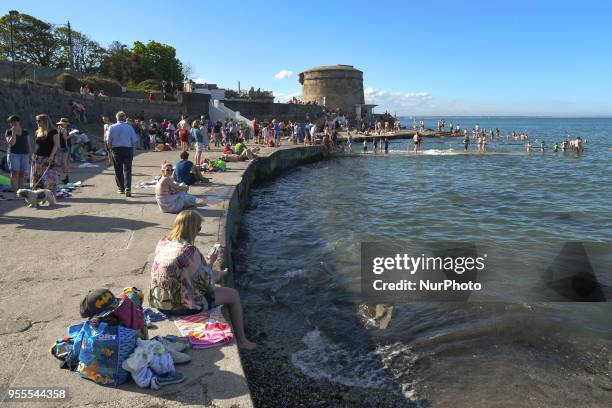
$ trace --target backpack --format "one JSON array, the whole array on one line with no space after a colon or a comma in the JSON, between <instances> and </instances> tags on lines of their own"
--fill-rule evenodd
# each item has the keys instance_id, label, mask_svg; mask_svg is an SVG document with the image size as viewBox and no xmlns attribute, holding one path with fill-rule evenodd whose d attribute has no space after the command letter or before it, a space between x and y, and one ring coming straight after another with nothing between
<instances>
[{"instance_id":1,"label":"backpack","mask_svg":"<svg viewBox=\"0 0 612 408\"><path fill-rule=\"evenodd\" d=\"M120 324L130 329L139 330L143 328L144 324L144 315L141 309L134 305L134 303L126 296L123 293L118 296L121 300L118 306L113 311L111 315L116 318Z\"/></svg>"}]
</instances>

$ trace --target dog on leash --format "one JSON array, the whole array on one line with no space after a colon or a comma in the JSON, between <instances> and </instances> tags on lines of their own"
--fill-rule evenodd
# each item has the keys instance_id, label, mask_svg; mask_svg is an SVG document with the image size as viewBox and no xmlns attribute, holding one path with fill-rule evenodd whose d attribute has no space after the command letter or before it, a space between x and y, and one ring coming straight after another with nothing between
<instances>
[{"instance_id":1,"label":"dog on leash","mask_svg":"<svg viewBox=\"0 0 612 408\"><path fill-rule=\"evenodd\" d=\"M54 194L50 190L46 189L37 189L33 190L29 189L20 189L16 192L17 197L24 198L29 207L32 208L32 207L36 208L40 205L46 202L51 206L56 204L56 199Z\"/></svg>"}]
</instances>

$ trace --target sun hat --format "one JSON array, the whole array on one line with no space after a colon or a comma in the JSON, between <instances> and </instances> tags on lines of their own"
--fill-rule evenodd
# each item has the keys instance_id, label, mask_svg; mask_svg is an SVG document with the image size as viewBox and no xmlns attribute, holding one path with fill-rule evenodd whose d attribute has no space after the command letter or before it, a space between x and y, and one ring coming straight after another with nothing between
<instances>
[{"instance_id":1,"label":"sun hat","mask_svg":"<svg viewBox=\"0 0 612 408\"><path fill-rule=\"evenodd\" d=\"M79 130L77 129L75 129L71 131L70 130L69 135L71 135L78 134L79 132Z\"/></svg>"},{"instance_id":2,"label":"sun hat","mask_svg":"<svg viewBox=\"0 0 612 408\"><path fill-rule=\"evenodd\" d=\"M83 299L80 306L80 315L83 317L103 317L111 313L119 304L119 302L110 290L101 288L93 291L89 291L87 295Z\"/></svg>"},{"instance_id":3,"label":"sun hat","mask_svg":"<svg viewBox=\"0 0 612 408\"><path fill-rule=\"evenodd\" d=\"M64 117L62 117L59 122L55 123L58 125L66 125L70 123L69 119Z\"/></svg>"}]
</instances>

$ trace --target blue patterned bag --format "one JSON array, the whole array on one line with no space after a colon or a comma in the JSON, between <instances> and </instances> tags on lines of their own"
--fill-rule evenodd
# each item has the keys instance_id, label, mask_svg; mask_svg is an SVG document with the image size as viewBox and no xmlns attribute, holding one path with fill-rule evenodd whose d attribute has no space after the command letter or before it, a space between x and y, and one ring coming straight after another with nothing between
<instances>
[{"instance_id":1,"label":"blue patterned bag","mask_svg":"<svg viewBox=\"0 0 612 408\"><path fill-rule=\"evenodd\" d=\"M136 346L137 331L118 325L110 326L102 321L97 325L88 320L83 327L81 345L76 373L80 376L105 386L116 387L125 382L129 377L129 373L122 368L122 362L131 355Z\"/></svg>"}]
</instances>

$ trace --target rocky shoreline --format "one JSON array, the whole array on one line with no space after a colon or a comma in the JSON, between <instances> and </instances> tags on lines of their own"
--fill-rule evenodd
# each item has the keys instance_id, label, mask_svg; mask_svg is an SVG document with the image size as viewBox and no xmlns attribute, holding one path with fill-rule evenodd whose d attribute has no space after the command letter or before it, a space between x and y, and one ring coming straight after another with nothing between
<instances>
[{"instance_id":1,"label":"rocky shoreline","mask_svg":"<svg viewBox=\"0 0 612 408\"><path fill-rule=\"evenodd\" d=\"M252 353L242 353L241 356L245 373L255 407L387 407L399 407L412 408L425 406L408 400L398 393L390 393L389 391L347 386L327 380L315 380L305 375L291 363L291 355L293 351L281 344L274 347L264 340L271 335L264 332L254 332L254 328L247 325L247 329L249 336L259 343L266 342L265 346Z\"/></svg>"}]
</instances>

